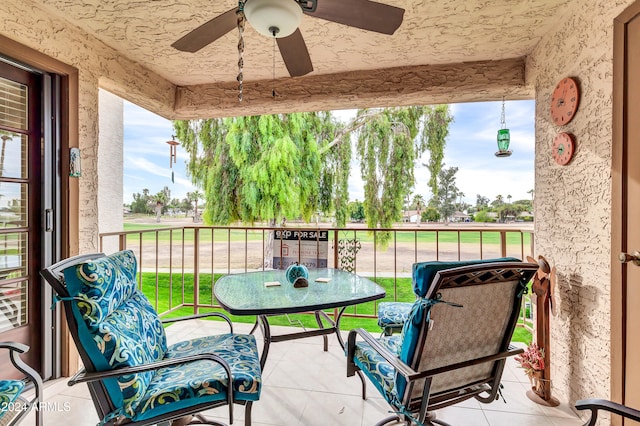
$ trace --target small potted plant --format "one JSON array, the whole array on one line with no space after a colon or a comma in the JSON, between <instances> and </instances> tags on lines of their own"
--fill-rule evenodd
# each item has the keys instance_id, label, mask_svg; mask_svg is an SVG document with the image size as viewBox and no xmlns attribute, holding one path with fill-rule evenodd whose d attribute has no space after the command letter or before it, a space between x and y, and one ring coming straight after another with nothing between
<instances>
[{"instance_id":1,"label":"small potted plant","mask_svg":"<svg viewBox=\"0 0 640 426\"><path fill-rule=\"evenodd\" d=\"M544 358L544 351L535 343L531 343L523 353L513 358L519 363L519 367L524 369L531 382L533 391L540 396L543 397L544 392L543 377L543 373L545 365Z\"/></svg>"}]
</instances>

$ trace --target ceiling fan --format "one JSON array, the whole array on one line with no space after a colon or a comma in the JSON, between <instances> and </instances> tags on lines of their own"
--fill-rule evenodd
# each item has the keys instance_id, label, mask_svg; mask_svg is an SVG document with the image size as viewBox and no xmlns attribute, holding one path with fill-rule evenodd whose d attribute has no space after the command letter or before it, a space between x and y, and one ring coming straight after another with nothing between
<instances>
[{"instance_id":1,"label":"ceiling fan","mask_svg":"<svg viewBox=\"0 0 640 426\"><path fill-rule=\"evenodd\" d=\"M254 29L263 35L275 38L290 76L303 76L314 70L304 39L298 27L303 14L362 29L390 35L394 33L403 21L404 9L368 0L240 0L237 7L231 9L196 28L172 44L172 47L185 52L196 52L236 28L238 24L238 15L243 14Z\"/></svg>"}]
</instances>

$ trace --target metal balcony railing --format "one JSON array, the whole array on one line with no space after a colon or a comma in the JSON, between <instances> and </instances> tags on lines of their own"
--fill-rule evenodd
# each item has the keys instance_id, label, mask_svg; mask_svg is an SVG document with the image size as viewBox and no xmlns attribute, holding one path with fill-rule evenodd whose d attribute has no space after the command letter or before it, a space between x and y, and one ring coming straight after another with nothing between
<instances>
[{"instance_id":1,"label":"metal balcony railing","mask_svg":"<svg viewBox=\"0 0 640 426\"><path fill-rule=\"evenodd\" d=\"M100 250L108 253L124 249L133 249L138 260L138 284L162 315L184 308L192 309L194 313L205 308L220 308L213 294L213 286L219 277L226 274L274 268L285 268L292 262L297 261L312 267L342 268L374 280L387 289L386 301L412 301L411 268L414 262L438 260L445 261L483 259L511 256L522 259L533 254L533 234L532 230L515 228L455 226L451 225L436 228L432 226L394 229L343 228L250 227L188 226L165 228L164 227L100 234ZM375 318L378 304L371 302L370 306L356 306L345 312L344 316ZM527 296L523 304L521 323L531 329L530 300Z\"/></svg>"}]
</instances>

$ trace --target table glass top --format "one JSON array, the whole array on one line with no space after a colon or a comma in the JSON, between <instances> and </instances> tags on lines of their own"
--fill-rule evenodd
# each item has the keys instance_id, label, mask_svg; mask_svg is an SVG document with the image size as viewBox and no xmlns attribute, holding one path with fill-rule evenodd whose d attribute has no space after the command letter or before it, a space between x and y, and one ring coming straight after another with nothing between
<instances>
[{"instance_id":1,"label":"table glass top","mask_svg":"<svg viewBox=\"0 0 640 426\"><path fill-rule=\"evenodd\" d=\"M383 298L386 294L384 289L369 279L347 272L335 269L309 269L309 287L295 288L286 279L284 270L261 271L227 275L219 279L214 286L214 294L221 305L232 314L247 315L290 313L310 311L347 306ZM265 286L265 283L279 281L279 286ZM329 282L318 282L318 278L326 278Z\"/></svg>"}]
</instances>

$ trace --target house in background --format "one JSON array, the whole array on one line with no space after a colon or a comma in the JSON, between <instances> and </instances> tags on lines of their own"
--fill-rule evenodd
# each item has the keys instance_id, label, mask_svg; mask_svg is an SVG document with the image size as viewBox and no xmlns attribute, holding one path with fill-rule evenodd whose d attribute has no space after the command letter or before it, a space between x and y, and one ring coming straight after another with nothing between
<instances>
[{"instance_id":1,"label":"house in background","mask_svg":"<svg viewBox=\"0 0 640 426\"><path fill-rule=\"evenodd\" d=\"M74 361L65 332L58 327L59 313L49 313L50 294L41 285L37 271L44 265L75 253L97 251L99 233L109 230L110 207L121 212L121 138L116 103L109 104L109 95L123 98L169 119L213 117L334 109L519 99L536 100L535 251L550 260L558 270L558 314L552 321L553 389L556 396L571 401L587 397L604 397L640 408L640 332L640 287L626 284L640 281L640 267L618 261L619 253L640 250L640 231L636 219L640 210L640 171L634 166L640 157L640 125L627 118L640 116L636 102L640 89L640 18L640 2L629 0L548 0L477 2L455 0L424 2L389 0L384 2L404 9L404 21L392 37L305 15L299 26L313 63L313 72L291 78L279 55L273 56L273 42L247 26L245 32L243 101L238 102L237 33L232 31L194 54L177 51L170 45L192 29L237 5L236 1L144 2L121 0L74 2L55 0L3 0L0 11L0 106L17 96L27 112L17 122L0 121L0 130L10 133L12 163L23 167L0 177L3 195L17 194L23 208L19 225L1 230L23 242L21 280L27 314L19 325L1 333L0 340L17 340L32 346L30 362L47 378L72 371ZM580 98L576 114L568 124L556 124L550 110L558 106L554 88L568 76L577 81ZM575 152L567 164L554 141L563 132L575 141ZM69 148L81 149L81 177L69 177Z\"/></svg>"},{"instance_id":2,"label":"house in background","mask_svg":"<svg viewBox=\"0 0 640 426\"><path fill-rule=\"evenodd\" d=\"M458 222L456 223L465 222L469 222L471 217L471 216L465 213L458 211L456 211L451 218L452 222Z\"/></svg>"}]
</instances>

